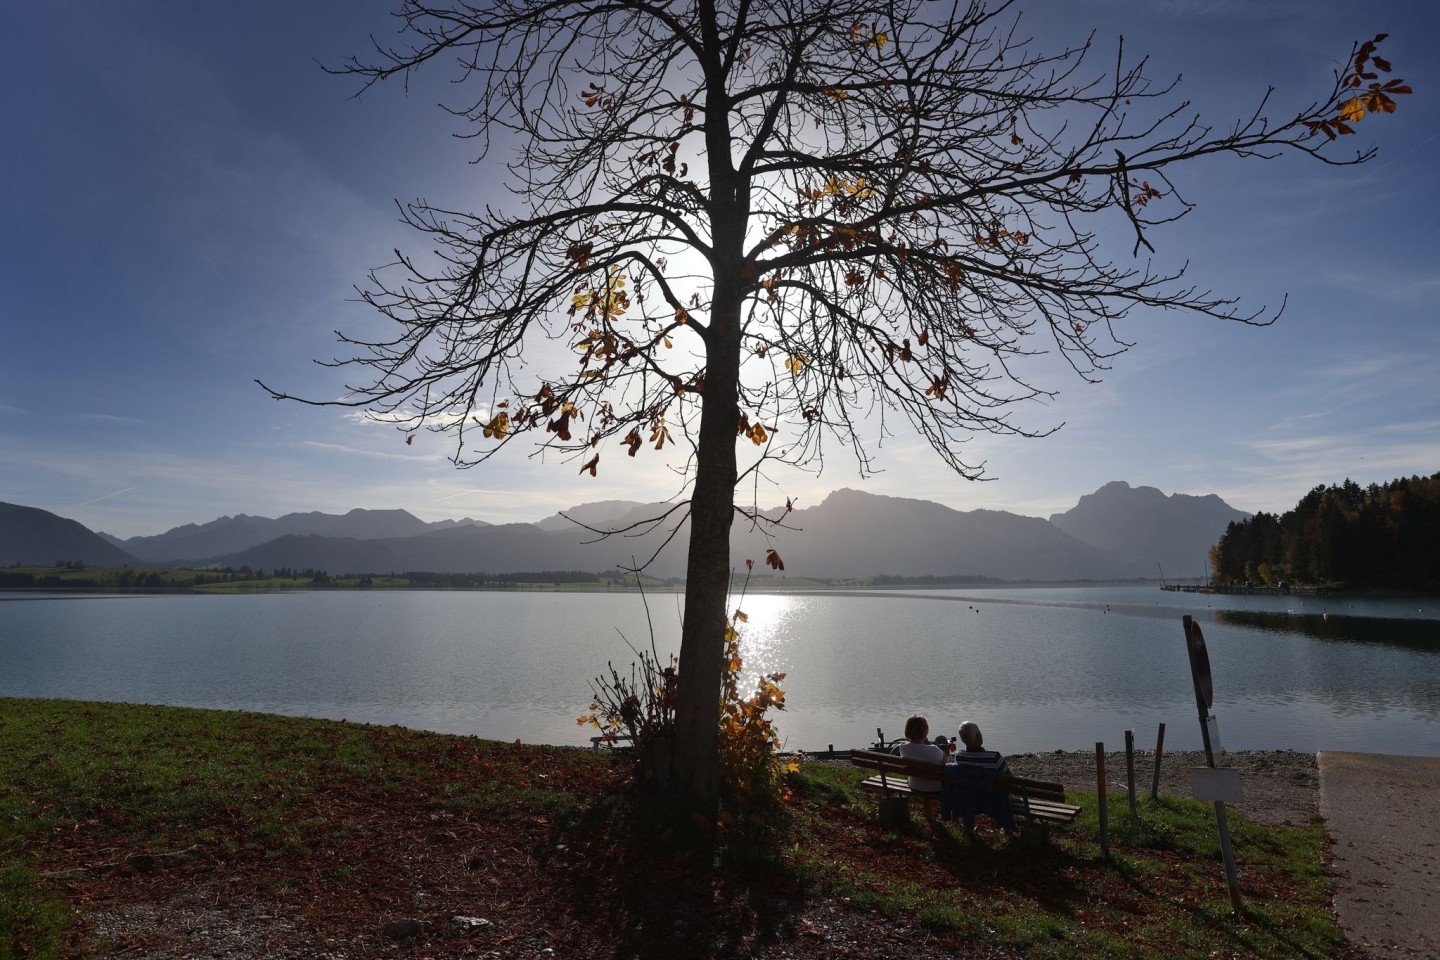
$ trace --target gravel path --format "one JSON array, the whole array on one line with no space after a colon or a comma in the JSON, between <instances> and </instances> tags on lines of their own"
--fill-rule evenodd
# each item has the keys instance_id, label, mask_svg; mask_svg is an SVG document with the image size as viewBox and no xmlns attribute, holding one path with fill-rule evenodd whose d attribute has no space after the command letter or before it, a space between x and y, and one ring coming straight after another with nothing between
<instances>
[{"instance_id":1,"label":"gravel path","mask_svg":"<svg viewBox=\"0 0 1440 960\"><path fill-rule=\"evenodd\" d=\"M1319 811L1319 778L1315 754L1290 751L1243 751L1224 754L1219 764L1241 770L1243 801L1233 807L1252 821L1278 825L1302 825ZM1094 792L1097 784L1095 751L1062 751L1009 755L1008 762L1017 775L1062 782L1067 789ZM1165 751L1161 758L1160 794L1174 796L1191 797L1191 769L1205 765L1203 751ZM1112 802L1123 802L1127 789L1127 765L1124 751L1113 751L1106 754L1106 778ZM1135 750L1135 774L1137 797L1148 796L1153 782L1154 751Z\"/></svg>"},{"instance_id":2,"label":"gravel path","mask_svg":"<svg viewBox=\"0 0 1440 960\"><path fill-rule=\"evenodd\" d=\"M1374 755L1324 751L1319 755L1321 810L1332 838L1337 881L1335 910L1341 926L1352 943L1368 958L1440 958L1440 795L1440 758Z\"/></svg>"}]
</instances>

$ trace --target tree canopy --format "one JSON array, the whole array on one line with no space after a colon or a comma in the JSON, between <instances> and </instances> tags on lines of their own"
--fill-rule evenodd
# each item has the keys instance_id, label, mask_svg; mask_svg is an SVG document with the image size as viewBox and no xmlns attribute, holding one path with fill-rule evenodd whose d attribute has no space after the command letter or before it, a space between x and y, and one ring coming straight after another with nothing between
<instances>
[{"instance_id":1,"label":"tree canopy","mask_svg":"<svg viewBox=\"0 0 1440 960\"><path fill-rule=\"evenodd\" d=\"M1389 79L1373 40L1358 46L1312 103L1278 113L1265 92L1239 119L1218 128L1201 121L1169 84L1150 81L1145 60L1124 56L1095 67L1090 44L1038 52L1019 31L1012 3L845 0L496 0L472 3L405 0L398 9L402 40L335 68L370 85L428 69L449 70L457 97L449 105L482 157L503 150L516 210L463 210L422 201L402 205L403 217L431 246L375 271L362 297L394 324L379 340L340 336L360 377L342 401L412 431L425 428L454 434L456 463L471 466L522 440L565 457L584 475L655 455L677 471L677 509L690 519L689 571L681 648L675 780L701 808L715 795L715 731L731 571L727 534L736 512L756 518L754 498L736 500L736 485L780 464L816 468L836 441L867 471L897 412L960 477L981 478L985 466L964 456L964 440L977 432L1044 435L1011 417L1015 404L1052 393L1026 366L1034 354L1058 353L1084 378L1096 378L1126 345L1113 324L1135 308L1171 308L1249 323L1270 318L1150 263L1151 231L1189 210L1175 177L1186 164L1215 154L1265 159L1290 152L1332 163L1360 163L1371 153L1327 154L1366 112L1389 112L1408 87ZM574 351L558 360L546 341Z\"/></svg>"},{"instance_id":2,"label":"tree canopy","mask_svg":"<svg viewBox=\"0 0 1440 960\"><path fill-rule=\"evenodd\" d=\"M1230 523L1213 553L1216 577L1229 582L1248 581L1271 584L1283 580L1311 583L1338 583L1351 588L1378 588L1433 592L1440 590L1440 473L1429 477L1402 478L1363 488L1349 479L1340 484L1313 488L1292 509L1279 516L1262 512L1247 520Z\"/></svg>"}]
</instances>

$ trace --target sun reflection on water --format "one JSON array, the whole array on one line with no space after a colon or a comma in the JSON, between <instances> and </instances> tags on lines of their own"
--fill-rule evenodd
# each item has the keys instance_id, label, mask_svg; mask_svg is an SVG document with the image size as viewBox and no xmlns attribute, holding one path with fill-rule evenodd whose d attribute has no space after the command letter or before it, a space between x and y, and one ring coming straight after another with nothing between
<instances>
[{"instance_id":1,"label":"sun reflection on water","mask_svg":"<svg viewBox=\"0 0 1440 960\"><path fill-rule=\"evenodd\" d=\"M753 692L759 676L779 672L788 672L794 665L788 642L792 635L791 621L801 606L801 598L774 594L762 594L747 596L738 607L748 619L738 625L741 638L740 649L743 665L739 688L743 696Z\"/></svg>"}]
</instances>

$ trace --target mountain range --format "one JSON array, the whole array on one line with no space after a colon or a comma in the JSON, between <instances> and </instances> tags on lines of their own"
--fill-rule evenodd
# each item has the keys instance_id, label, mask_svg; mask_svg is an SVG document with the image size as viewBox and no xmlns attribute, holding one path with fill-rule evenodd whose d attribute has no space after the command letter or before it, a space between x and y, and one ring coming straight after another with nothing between
<instances>
[{"instance_id":1,"label":"mountain range","mask_svg":"<svg viewBox=\"0 0 1440 960\"><path fill-rule=\"evenodd\" d=\"M146 565L319 569L335 574L424 572L453 573L583 570L601 572L648 563L647 572L658 577L684 577L688 528L673 505L607 501L581 505L535 523L489 524L468 519L427 523L402 510L353 510L345 514L294 513L275 519L240 515L175 528L158 535L120 539L35 508L0 503L0 564L47 564L59 559L109 566ZM1206 553L1232 521L1248 517L1216 496L1165 495L1155 488L1112 482L1083 497L1073 509L1044 519L991 510L958 511L936 503L840 489L812 508L765 511L775 526L736 519L731 551L737 568L748 557L762 573L768 549L776 551L789 575L830 579L887 574L903 576L969 576L1042 581L1192 575L1202 572ZM621 531L604 538L598 531Z\"/></svg>"}]
</instances>

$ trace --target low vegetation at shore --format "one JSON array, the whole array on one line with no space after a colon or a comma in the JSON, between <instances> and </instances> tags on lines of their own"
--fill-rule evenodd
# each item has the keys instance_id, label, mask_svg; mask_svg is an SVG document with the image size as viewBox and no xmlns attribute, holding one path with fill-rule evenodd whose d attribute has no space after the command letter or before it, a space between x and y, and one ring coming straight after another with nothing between
<instances>
[{"instance_id":1,"label":"low vegetation at shore","mask_svg":"<svg viewBox=\"0 0 1440 960\"><path fill-rule=\"evenodd\" d=\"M71 562L45 566L16 566L0 568L0 589L23 590L183 593L246 593L291 590L356 588L546 590L591 592L641 589L660 592L683 588L683 579L664 579L620 573L604 574L581 571L537 571L499 574L407 572L389 575L367 574L334 575L322 570L193 569L161 567L105 567ZM1006 582L984 577L952 576L885 576L839 579L824 579L748 573L745 579L750 592L788 591L826 588L969 587L1003 586Z\"/></svg>"},{"instance_id":2,"label":"low vegetation at shore","mask_svg":"<svg viewBox=\"0 0 1440 960\"><path fill-rule=\"evenodd\" d=\"M1120 803L1110 809L1111 858L1101 857L1094 796L1076 792L1083 816L1039 847L983 831L975 839L913 821L899 830L882 826L850 767L808 763L788 779L786 800L777 813L715 825L677 821L633 791L625 757L577 749L511 744L390 727L176 708L11 699L0 704L0 957L181 956L316 953L337 957L535 955L549 947L562 956L1011 957L1332 957L1344 948L1329 911L1331 888L1320 824L1277 828L1231 819L1247 905L1231 913L1209 805L1167 798L1143 804L1137 819Z\"/></svg>"}]
</instances>

